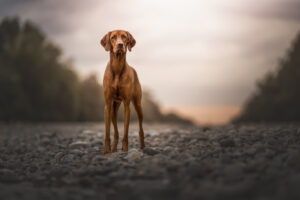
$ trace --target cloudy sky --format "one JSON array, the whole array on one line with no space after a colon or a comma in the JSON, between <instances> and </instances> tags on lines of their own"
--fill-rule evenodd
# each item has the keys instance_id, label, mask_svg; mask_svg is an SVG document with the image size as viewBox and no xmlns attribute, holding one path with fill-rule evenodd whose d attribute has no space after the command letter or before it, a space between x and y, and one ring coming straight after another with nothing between
<instances>
[{"instance_id":1,"label":"cloudy sky","mask_svg":"<svg viewBox=\"0 0 300 200\"><path fill-rule=\"evenodd\" d=\"M63 48L66 58L73 58L76 69L84 76L92 72L97 72L101 81L109 56L99 44L100 39L109 31L115 29L126 29L135 37L137 44L129 54L127 60L138 72L143 88L150 89L165 111L174 110L201 123L223 123L239 112L243 103L254 89L255 82L267 72L275 69L279 58L284 56L286 50L300 29L300 0L212 0L208 1L186 0L118 0L110 1L88 0L83 1L79 0L0 0L0 18L8 16L19 16L23 20L29 19L40 26L49 37Z\"/></svg>"}]
</instances>

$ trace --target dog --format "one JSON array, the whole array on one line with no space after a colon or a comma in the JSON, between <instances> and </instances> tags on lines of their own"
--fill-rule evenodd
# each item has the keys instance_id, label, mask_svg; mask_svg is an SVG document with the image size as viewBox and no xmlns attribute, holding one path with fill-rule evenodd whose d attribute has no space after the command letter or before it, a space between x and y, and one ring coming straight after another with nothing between
<instances>
[{"instance_id":1,"label":"dog","mask_svg":"<svg viewBox=\"0 0 300 200\"><path fill-rule=\"evenodd\" d=\"M139 129L140 147L142 150L145 146L144 142L143 119L143 114L141 102L142 94L142 89L136 72L126 61L127 48L130 51L135 46L136 42L132 35L128 31L120 30L109 31L102 39L100 43L106 51L109 51L110 59L106 67L103 79L103 86L105 102L105 112L104 110L105 118L105 142L103 154L117 151L117 148L119 136L117 124L117 115L120 104L123 102L124 106L124 134L122 142L122 151L128 151L128 133L130 117L130 102L132 102L137 113L139 124ZM111 152L110 129L110 124L112 120L114 128L114 138L112 151Z\"/></svg>"}]
</instances>

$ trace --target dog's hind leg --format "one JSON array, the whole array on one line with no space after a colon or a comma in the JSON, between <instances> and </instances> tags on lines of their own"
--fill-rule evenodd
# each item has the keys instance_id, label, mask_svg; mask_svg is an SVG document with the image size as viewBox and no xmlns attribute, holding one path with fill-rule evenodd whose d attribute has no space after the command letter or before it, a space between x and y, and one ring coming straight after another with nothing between
<instances>
[{"instance_id":1,"label":"dog's hind leg","mask_svg":"<svg viewBox=\"0 0 300 200\"><path fill-rule=\"evenodd\" d=\"M140 97L135 97L133 100L133 102L135 109L137 113L139 124L139 130L140 144L140 148L143 149L145 147L144 142L144 137L143 124L142 126L143 120L143 115L141 103L141 97L139 96Z\"/></svg>"},{"instance_id":2,"label":"dog's hind leg","mask_svg":"<svg viewBox=\"0 0 300 200\"><path fill-rule=\"evenodd\" d=\"M117 122L118 110L121 103L122 102L118 102L114 101L113 104L111 112L113 127L114 125L114 135L113 148L112 152L116 152L117 150L118 141L119 137Z\"/></svg>"}]
</instances>

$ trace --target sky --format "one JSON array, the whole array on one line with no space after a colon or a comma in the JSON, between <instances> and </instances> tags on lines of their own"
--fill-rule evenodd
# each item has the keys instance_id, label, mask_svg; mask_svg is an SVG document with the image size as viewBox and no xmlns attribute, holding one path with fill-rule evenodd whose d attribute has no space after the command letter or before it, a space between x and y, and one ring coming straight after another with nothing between
<instances>
[{"instance_id":1,"label":"sky","mask_svg":"<svg viewBox=\"0 0 300 200\"><path fill-rule=\"evenodd\" d=\"M221 124L227 122L241 111L242 105L255 89L256 82L268 72L276 69L277 63L283 56L300 29L300 0L212 0L208 1L186 0L116 0L109 1L93 0L23 0L0 0L0 19L9 16L18 16L23 20L30 20L41 27L48 37L63 48L65 58L72 58L75 67L83 77L91 73L97 73L101 83L109 55L100 44L100 39L109 31L116 29L128 30L137 41L136 46L127 55L127 62L136 69L143 88L152 92L164 112L174 111L201 124Z\"/></svg>"}]
</instances>

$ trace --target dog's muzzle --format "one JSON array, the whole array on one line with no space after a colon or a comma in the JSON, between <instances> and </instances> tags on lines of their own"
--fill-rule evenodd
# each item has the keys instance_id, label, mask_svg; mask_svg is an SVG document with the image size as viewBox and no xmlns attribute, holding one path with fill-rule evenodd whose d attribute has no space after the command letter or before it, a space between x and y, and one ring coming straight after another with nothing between
<instances>
[{"instance_id":1,"label":"dog's muzzle","mask_svg":"<svg viewBox=\"0 0 300 200\"><path fill-rule=\"evenodd\" d=\"M122 49L123 47L123 43L118 43L117 45L118 49Z\"/></svg>"}]
</instances>

